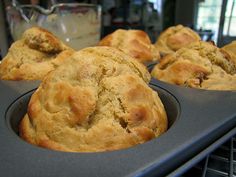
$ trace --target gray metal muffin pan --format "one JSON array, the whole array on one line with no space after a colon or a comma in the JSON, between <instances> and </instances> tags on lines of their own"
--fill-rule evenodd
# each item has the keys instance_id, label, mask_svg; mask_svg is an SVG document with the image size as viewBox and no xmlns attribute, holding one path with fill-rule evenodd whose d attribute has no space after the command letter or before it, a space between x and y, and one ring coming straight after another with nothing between
<instances>
[{"instance_id":1,"label":"gray metal muffin pan","mask_svg":"<svg viewBox=\"0 0 236 177\"><path fill-rule=\"evenodd\" d=\"M30 96L40 82L6 81L0 81L0 99L1 103L0 110L0 157L1 161L0 170L0 176L9 177L22 176L26 177L39 176L61 176L65 177L84 176L96 176L100 177L111 176L115 177L126 176L164 176L170 173L194 157L208 146L216 141L234 128L236 124L236 91L211 91L186 88L169 84L152 79L149 85L159 93L168 114L170 127L166 133L161 136L146 143L131 148L109 152L89 153L73 153L54 151L34 146L24 141L17 136L18 128L18 123L23 115L25 114Z\"/></svg>"}]
</instances>

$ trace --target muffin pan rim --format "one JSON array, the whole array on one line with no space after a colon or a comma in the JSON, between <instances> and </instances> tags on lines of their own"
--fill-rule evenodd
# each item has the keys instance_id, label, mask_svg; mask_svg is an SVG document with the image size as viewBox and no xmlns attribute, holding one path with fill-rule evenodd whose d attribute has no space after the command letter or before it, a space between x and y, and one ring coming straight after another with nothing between
<instances>
[{"instance_id":1,"label":"muffin pan rim","mask_svg":"<svg viewBox=\"0 0 236 177\"><path fill-rule=\"evenodd\" d=\"M13 110L16 105L18 105L22 104L22 100L29 99L31 98L26 98L24 97L29 97L35 92L37 88L35 88L33 89L28 91L22 94L13 101L7 108L5 112L5 118L6 124L9 130L14 134L22 141L23 141L17 134L13 129L14 129L11 124L11 113L8 112L11 112ZM167 96L172 98L171 99L168 103L168 105L171 101L172 106L175 105L175 109L174 112L176 112L175 120L174 121L168 129L169 132L169 130L179 118L180 116L181 111L179 102L178 101L172 94L163 88L154 85L150 85L151 88L156 91L158 88L160 93L161 89L162 95L169 95ZM65 153L72 153L70 152L64 152ZM80 152L74 152L77 153L82 153ZM88 152L89 153L95 153L93 152ZM159 92L158 94L160 97L160 94ZM104 153L102 152L97 152L100 153ZM62 153L63 153L63 151L61 151ZM84 153L88 153L86 152L84 152ZM36 147L35 145L34 147ZM131 146L130 148L132 148ZM123 150L122 148L121 150ZM23 116L22 117L23 119Z\"/></svg>"},{"instance_id":2,"label":"muffin pan rim","mask_svg":"<svg viewBox=\"0 0 236 177\"><path fill-rule=\"evenodd\" d=\"M188 159L215 140L219 138L226 132L236 125L236 112L230 110L235 106L235 102L231 103L228 109L225 105L227 114L225 113L218 115L211 113L217 117L213 119L212 125L209 121L205 121L206 125L202 128L204 131L200 133L198 128L194 126L190 133L182 136L183 131L179 127L188 125L191 121L184 118L188 122L182 123L183 116L190 116L191 112L186 111L186 107L190 102L185 99L189 97L181 97L184 92L188 94L209 95L210 98L217 96L224 99L223 104L236 99L235 93L225 91L221 92L211 91L201 91L194 89L185 89L152 80L150 84L158 86L168 91L176 97L180 103L181 109L181 114L178 120L168 132L155 140L135 147L123 150L101 153L92 153L84 154L79 152L76 156L73 152L64 154L59 152L47 150L40 148L32 148L32 145L22 141L20 149L15 146L15 142L11 139L6 131L7 126L3 122L4 117L3 112L5 113L6 109L13 101L24 93L35 88L35 85L30 88L27 84L24 91L24 84L20 90L10 89L18 86L19 82L10 86L3 84L3 81L0 82L0 88L3 88L0 94L4 101L2 104L0 111L2 118L0 122L0 139L2 143L0 147L0 155L4 162L0 167L0 172L6 176L30 176L33 174L40 174L37 176L67 176L70 169L70 176L82 175L99 176L109 176L110 173L115 176L152 175L160 176L168 173L180 164ZM197 144L201 144L193 150L185 150ZM181 138L177 141L175 140L169 141L167 139L177 137ZM177 154L181 152L185 152L180 158ZM175 135L177 129L180 135ZM23 158L25 163L19 163ZM207 112L205 108L202 113ZM40 157L37 160L33 157ZM10 95L5 95L10 91ZM27 164L30 169L26 168ZM70 163L67 165L68 159ZM193 119L194 116L188 119ZM206 139L211 138L211 140Z\"/></svg>"}]
</instances>

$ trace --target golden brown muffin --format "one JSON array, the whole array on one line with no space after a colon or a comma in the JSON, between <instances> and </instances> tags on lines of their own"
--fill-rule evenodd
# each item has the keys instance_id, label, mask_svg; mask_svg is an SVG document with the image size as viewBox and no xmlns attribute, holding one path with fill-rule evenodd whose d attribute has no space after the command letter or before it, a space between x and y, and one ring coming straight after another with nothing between
<instances>
[{"instance_id":1,"label":"golden brown muffin","mask_svg":"<svg viewBox=\"0 0 236 177\"><path fill-rule=\"evenodd\" d=\"M163 32L161 34L158 38L155 44L155 47L159 50L162 55L166 55L174 52L181 48L186 46L193 42L195 42L201 40L200 36L197 33L191 29L187 27L185 27L181 25L176 25L178 26L174 26L170 27Z\"/></svg>"},{"instance_id":2,"label":"golden brown muffin","mask_svg":"<svg viewBox=\"0 0 236 177\"><path fill-rule=\"evenodd\" d=\"M234 74L235 75L228 74L223 70L220 67L216 66L212 66L214 67L213 71L215 71L210 75L207 77L209 78L203 81L201 87L205 89L212 90L236 90L236 75Z\"/></svg>"},{"instance_id":3,"label":"golden brown muffin","mask_svg":"<svg viewBox=\"0 0 236 177\"><path fill-rule=\"evenodd\" d=\"M232 42L222 47L222 49L227 50L225 51L230 51L234 53L236 56L236 41L232 41Z\"/></svg>"},{"instance_id":4,"label":"golden brown muffin","mask_svg":"<svg viewBox=\"0 0 236 177\"><path fill-rule=\"evenodd\" d=\"M141 63L145 63L158 60L160 57L160 55L157 49L152 45L150 40L148 36L144 31L140 30L127 30L119 29L114 32L108 35L101 40L98 45L101 46L109 46L117 48L136 59Z\"/></svg>"},{"instance_id":5,"label":"golden brown muffin","mask_svg":"<svg viewBox=\"0 0 236 177\"><path fill-rule=\"evenodd\" d=\"M226 45L221 48L222 50L227 52L233 60L236 66L236 41L232 41L232 42Z\"/></svg>"},{"instance_id":6,"label":"golden brown muffin","mask_svg":"<svg viewBox=\"0 0 236 177\"><path fill-rule=\"evenodd\" d=\"M92 47L81 50L73 55L70 61L48 74L31 98L28 107L27 113L20 123L20 136L27 141L32 144L51 149L63 151L82 152L92 152L116 150L130 147L150 140L166 131L167 127L167 119L165 110L157 93L150 88L144 80L149 81L143 76L149 73L143 70L144 66L118 50L110 47Z\"/></svg>"},{"instance_id":7,"label":"golden brown muffin","mask_svg":"<svg viewBox=\"0 0 236 177\"><path fill-rule=\"evenodd\" d=\"M207 42L199 41L188 46L180 49L173 54L168 55L163 58L160 63L156 65L151 73L153 77L163 81L168 82L174 84L197 88L216 90L236 90L236 67L230 56L212 44Z\"/></svg>"},{"instance_id":8,"label":"golden brown muffin","mask_svg":"<svg viewBox=\"0 0 236 177\"><path fill-rule=\"evenodd\" d=\"M72 54L75 52L70 48L65 45L57 38L51 33L44 29L37 27L32 27L24 32L22 39L19 40L13 43L8 52L5 58L4 57L0 66L0 79L7 80L42 80L47 73L53 70Z\"/></svg>"}]
</instances>

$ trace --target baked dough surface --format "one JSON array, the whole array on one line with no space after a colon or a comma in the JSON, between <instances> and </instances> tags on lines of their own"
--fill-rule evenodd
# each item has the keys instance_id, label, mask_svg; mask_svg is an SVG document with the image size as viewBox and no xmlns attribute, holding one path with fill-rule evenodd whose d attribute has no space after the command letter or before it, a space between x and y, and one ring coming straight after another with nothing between
<instances>
[{"instance_id":1,"label":"baked dough surface","mask_svg":"<svg viewBox=\"0 0 236 177\"><path fill-rule=\"evenodd\" d=\"M57 38L53 34L46 30L38 27L32 27L24 32L22 39L17 41L12 44L7 54L3 59L0 65L0 79L5 80L42 80L45 76L49 72L53 70L63 63L68 57L74 53L74 50L68 47L64 44Z\"/></svg>"},{"instance_id":2,"label":"baked dough surface","mask_svg":"<svg viewBox=\"0 0 236 177\"><path fill-rule=\"evenodd\" d=\"M159 50L162 55L166 55L174 52L181 48L186 46L192 43L192 42L196 42L202 39L200 37L195 31L187 27L185 27L181 25L176 25L178 26L173 26L168 28L160 34L155 44L155 47Z\"/></svg>"},{"instance_id":3,"label":"baked dough surface","mask_svg":"<svg viewBox=\"0 0 236 177\"><path fill-rule=\"evenodd\" d=\"M139 61L139 62L144 63L155 61L160 59L160 55L158 50L152 45L148 35L144 31L140 30L126 30L120 29L106 36L100 41L98 45L101 46L109 46L114 47L122 51L131 56Z\"/></svg>"},{"instance_id":4,"label":"baked dough surface","mask_svg":"<svg viewBox=\"0 0 236 177\"><path fill-rule=\"evenodd\" d=\"M168 125L166 113L163 105L157 93L147 86L150 79L150 75L143 65L117 49L109 47L90 47L75 53L66 63L50 73L43 81L39 87L32 96L28 106L28 110L20 124L20 136L30 143L46 148L63 151L80 152L92 152L116 150L129 147L146 142L160 135L166 131Z\"/></svg>"},{"instance_id":5,"label":"baked dough surface","mask_svg":"<svg viewBox=\"0 0 236 177\"><path fill-rule=\"evenodd\" d=\"M228 53L218 48L212 44L207 42L199 41L192 44L186 47L180 49L176 52L168 55L163 58L154 68L151 73L154 78L170 83L189 87L206 89L213 90L236 90L236 66L234 63L234 61Z\"/></svg>"}]
</instances>

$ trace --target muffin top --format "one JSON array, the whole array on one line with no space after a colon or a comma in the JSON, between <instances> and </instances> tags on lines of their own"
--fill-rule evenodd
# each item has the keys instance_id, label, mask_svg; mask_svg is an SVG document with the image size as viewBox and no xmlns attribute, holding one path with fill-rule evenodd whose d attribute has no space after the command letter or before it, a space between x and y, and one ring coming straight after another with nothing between
<instances>
[{"instance_id":1,"label":"muffin top","mask_svg":"<svg viewBox=\"0 0 236 177\"><path fill-rule=\"evenodd\" d=\"M233 41L230 43L223 46L222 49L224 49L228 51L232 51L235 55L236 53L236 40L234 41Z\"/></svg>"},{"instance_id":2,"label":"muffin top","mask_svg":"<svg viewBox=\"0 0 236 177\"><path fill-rule=\"evenodd\" d=\"M191 29L187 27L185 27L181 25L176 25L178 26L173 26L168 28L160 34L155 44L155 46L161 53L163 55L169 54L174 52L181 48L186 46L191 43L194 42L201 40L200 36L197 33Z\"/></svg>"},{"instance_id":3,"label":"muffin top","mask_svg":"<svg viewBox=\"0 0 236 177\"><path fill-rule=\"evenodd\" d=\"M166 56L155 66L152 72L152 76L160 80L174 84L197 88L216 90L235 90L236 86L235 81L236 67L232 59L225 51L223 51L212 44L207 42L199 41L192 44L186 47L180 49L174 53Z\"/></svg>"},{"instance_id":4,"label":"muffin top","mask_svg":"<svg viewBox=\"0 0 236 177\"><path fill-rule=\"evenodd\" d=\"M236 41L232 41L232 42L226 45L221 48L222 50L227 52L233 60L236 66Z\"/></svg>"},{"instance_id":5,"label":"muffin top","mask_svg":"<svg viewBox=\"0 0 236 177\"><path fill-rule=\"evenodd\" d=\"M47 73L53 70L72 54L74 53L74 50L68 47L64 44L56 37L48 31L39 27L32 27L24 32L22 38L12 44L7 54L3 59L0 65L0 79L7 80L42 80Z\"/></svg>"},{"instance_id":6,"label":"muffin top","mask_svg":"<svg viewBox=\"0 0 236 177\"><path fill-rule=\"evenodd\" d=\"M108 35L101 40L98 45L101 46L109 46L114 47L122 51L136 59L140 62L143 63L154 61L158 60L160 57L160 55L157 49L152 45L148 35L143 31L141 30L129 30L119 29L114 32Z\"/></svg>"},{"instance_id":7,"label":"muffin top","mask_svg":"<svg viewBox=\"0 0 236 177\"><path fill-rule=\"evenodd\" d=\"M68 62L50 73L43 81L30 100L27 113L20 124L20 136L27 141L33 144L46 148L63 151L82 152L92 152L116 150L130 147L147 141L165 132L167 128L167 119L165 110L161 101L155 91L148 87L147 83L150 77L144 67L136 61L118 50L110 47L94 47L87 48L75 53Z\"/></svg>"}]
</instances>

